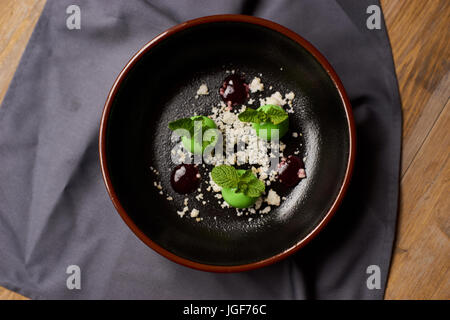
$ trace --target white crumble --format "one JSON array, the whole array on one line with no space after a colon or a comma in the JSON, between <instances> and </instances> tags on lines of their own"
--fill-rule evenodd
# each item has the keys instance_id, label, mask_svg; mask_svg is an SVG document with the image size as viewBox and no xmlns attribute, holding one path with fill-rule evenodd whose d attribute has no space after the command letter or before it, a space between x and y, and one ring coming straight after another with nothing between
<instances>
[{"instance_id":1,"label":"white crumble","mask_svg":"<svg viewBox=\"0 0 450 320\"><path fill-rule=\"evenodd\" d=\"M187 206L185 206L182 211L177 211L177 214L182 218L189 209Z\"/></svg>"},{"instance_id":2,"label":"white crumble","mask_svg":"<svg viewBox=\"0 0 450 320\"><path fill-rule=\"evenodd\" d=\"M219 205L223 208L229 208L230 207L228 203L224 201L222 204Z\"/></svg>"},{"instance_id":3,"label":"white crumble","mask_svg":"<svg viewBox=\"0 0 450 320\"><path fill-rule=\"evenodd\" d=\"M203 193L199 193L201 194L198 194L195 198L199 201L203 200Z\"/></svg>"},{"instance_id":4,"label":"white crumble","mask_svg":"<svg viewBox=\"0 0 450 320\"><path fill-rule=\"evenodd\" d=\"M280 196L272 189L270 189L267 196L265 200L269 205L273 205L278 206L280 205Z\"/></svg>"},{"instance_id":5,"label":"white crumble","mask_svg":"<svg viewBox=\"0 0 450 320\"><path fill-rule=\"evenodd\" d=\"M260 102L261 106L268 104L277 105L281 107L283 107L287 102L282 96L280 92L278 91L277 91L270 96L271 97L267 97L264 99L260 99Z\"/></svg>"},{"instance_id":6,"label":"white crumble","mask_svg":"<svg viewBox=\"0 0 450 320\"><path fill-rule=\"evenodd\" d=\"M294 91L293 93L292 91L290 92L286 94L285 93L285 97L288 101L292 101L295 97Z\"/></svg>"},{"instance_id":7,"label":"white crumble","mask_svg":"<svg viewBox=\"0 0 450 320\"><path fill-rule=\"evenodd\" d=\"M209 93L208 88L206 84L201 84L198 90L197 91L197 95L208 95Z\"/></svg>"},{"instance_id":8,"label":"white crumble","mask_svg":"<svg viewBox=\"0 0 450 320\"><path fill-rule=\"evenodd\" d=\"M254 208L255 206L255 210L259 210L261 207L263 200L262 202L262 198L258 198L256 202L255 203Z\"/></svg>"},{"instance_id":9,"label":"white crumble","mask_svg":"<svg viewBox=\"0 0 450 320\"><path fill-rule=\"evenodd\" d=\"M223 123L231 125L236 122L239 121L236 115L237 114L231 113L233 112L226 111L223 115L222 119Z\"/></svg>"},{"instance_id":10,"label":"white crumble","mask_svg":"<svg viewBox=\"0 0 450 320\"><path fill-rule=\"evenodd\" d=\"M156 182L155 180L154 185L157 189L162 190L161 182Z\"/></svg>"},{"instance_id":11,"label":"white crumble","mask_svg":"<svg viewBox=\"0 0 450 320\"><path fill-rule=\"evenodd\" d=\"M198 210L194 208L194 210L193 208L190 214L191 218L194 218L198 216L199 214L199 210Z\"/></svg>"},{"instance_id":12,"label":"white crumble","mask_svg":"<svg viewBox=\"0 0 450 320\"><path fill-rule=\"evenodd\" d=\"M271 211L271 207L269 206L268 206L259 212L262 214L266 214L270 212Z\"/></svg>"},{"instance_id":13,"label":"white crumble","mask_svg":"<svg viewBox=\"0 0 450 320\"><path fill-rule=\"evenodd\" d=\"M264 89L264 85L265 84L261 83L261 79L259 77L255 77L251 82L249 85L249 90L250 88L251 93L255 93L259 91L263 91Z\"/></svg>"}]
</instances>

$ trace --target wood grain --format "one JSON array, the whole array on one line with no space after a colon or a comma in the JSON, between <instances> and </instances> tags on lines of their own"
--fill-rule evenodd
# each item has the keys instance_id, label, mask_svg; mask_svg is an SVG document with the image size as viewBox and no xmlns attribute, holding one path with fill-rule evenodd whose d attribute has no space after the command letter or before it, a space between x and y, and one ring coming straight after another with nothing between
<instances>
[{"instance_id":1,"label":"wood grain","mask_svg":"<svg viewBox=\"0 0 450 320\"><path fill-rule=\"evenodd\" d=\"M18 65L23 52L45 4L46 0L23 0L19 1L9 0L2 0L0 3L0 102L2 101L12 78Z\"/></svg>"},{"instance_id":2,"label":"wood grain","mask_svg":"<svg viewBox=\"0 0 450 320\"><path fill-rule=\"evenodd\" d=\"M446 0L423 1L419 0L381 0L392 48L403 105L403 130L401 195L397 238L386 293L386 299L450 299L450 240L450 222L449 218L450 208L450 158L450 108L449 104L450 88L449 70L450 42L450 1ZM46 0L1 0L0 6L0 101L2 100L18 64L24 49ZM22 296L0 287L0 299L27 299Z\"/></svg>"},{"instance_id":3,"label":"wood grain","mask_svg":"<svg viewBox=\"0 0 450 320\"><path fill-rule=\"evenodd\" d=\"M0 287L0 300L29 300L28 298L21 295L12 291L6 289L2 287Z\"/></svg>"},{"instance_id":4,"label":"wood grain","mask_svg":"<svg viewBox=\"0 0 450 320\"><path fill-rule=\"evenodd\" d=\"M449 117L450 110L448 104L450 93L449 66L450 46L450 2L446 0L420 1L394 1L382 0L382 4L392 48L402 100L403 119L402 170L400 204L397 237L385 298L390 299L450 299L450 280L449 276L450 256L450 231L449 218L450 208L449 185L450 171L449 156L450 152Z\"/></svg>"},{"instance_id":5,"label":"wood grain","mask_svg":"<svg viewBox=\"0 0 450 320\"><path fill-rule=\"evenodd\" d=\"M403 106L403 139L402 162L402 176L405 173L443 109L448 97L450 85L449 73L450 19L450 1L444 0L423 1L381 0L392 48Z\"/></svg>"},{"instance_id":6,"label":"wood grain","mask_svg":"<svg viewBox=\"0 0 450 320\"><path fill-rule=\"evenodd\" d=\"M399 298L406 299L450 299L450 276L449 272L450 256L449 247L450 223L448 216L450 209L450 163L449 159L450 143L449 135L450 121L450 103L447 104L402 179L402 195L400 206L401 211L398 238L386 294L386 298L391 299Z\"/></svg>"}]
</instances>

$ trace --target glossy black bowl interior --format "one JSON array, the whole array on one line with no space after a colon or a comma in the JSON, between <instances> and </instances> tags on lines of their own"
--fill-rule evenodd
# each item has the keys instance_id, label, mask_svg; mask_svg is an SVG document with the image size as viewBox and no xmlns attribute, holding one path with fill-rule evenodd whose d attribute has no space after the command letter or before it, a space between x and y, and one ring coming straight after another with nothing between
<instances>
[{"instance_id":1,"label":"glossy black bowl interior","mask_svg":"<svg viewBox=\"0 0 450 320\"><path fill-rule=\"evenodd\" d=\"M130 218L145 235L162 248L184 259L202 264L220 266L234 266L254 263L277 255L294 246L307 236L323 219L333 204L342 186L349 161L350 138L348 121L341 97L334 83L321 65L307 50L286 36L266 27L242 22L217 22L191 27L178 32L163 40L144 54L126 75L113 101L106 129L106 159L112 185L120 203ZM305 161L307 177L294 188L288 189L276 183L269 186L288 199L264 216L254 216L250 222L248 216L237 216L234 209L222 209L203 183L202 188L205 199L211 201L205 206L195 199L196 193L188 195L190 210L197 207L203 220L199 222L190 218L180 218L176 211L182 209L185 196L176 194L170 187L170 174L175 165L171 161L170 151L174 145L170 140L171 132L168 128L169 121L198 114L209 115L212 106L219 104L218 88L227 74L226 69L243 73L248 82L260 74L265 87L264 97L277 90L283 94L293 90L295 94L294 105L295 113L290 115L290 131L283 140L287 145L284 155L290 155L299 146ZM203 82L207 84L211 94L195 99L196 91ZM161 181L164 192L163 197L154 186L154 181ZM161 173L157 177L150 169L151 165ZM298 139L291 136L294 131L303 134ZM166 192L173 197L173 201L166 200ZM258 102L259 94L250 95Z\"/></svg>"}]
</instances>

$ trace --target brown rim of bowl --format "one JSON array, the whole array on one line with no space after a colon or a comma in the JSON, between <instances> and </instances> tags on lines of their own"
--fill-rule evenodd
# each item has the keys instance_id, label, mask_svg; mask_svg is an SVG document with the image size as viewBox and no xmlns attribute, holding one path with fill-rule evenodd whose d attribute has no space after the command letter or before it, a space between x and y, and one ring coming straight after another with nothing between
<instances>
[{"instance_id":1,"label":"brown rim of bowl","mask_svg":"<svg viewBox=\"0 0 450 320\"><path fill-rule=\"evenodd\" d=\"M99 134L99 154L102 173L106 188L116 209L129 228L147 245L158 253L179 264L199 270L213 272L240 272L254 269L269 265L279 261L297 251L308 243L323 229L335 212L342 201L349 184L354 165L356 141L355 127L350 103L342 83L333 68L323 55L309 42L294 32L278 24L268 20L251 16L230 14L228 15L221 15L207 16L184 22L165 31L149 42L134 55L119 74L108 95L101 119ZM341 188L333 204L319 224L305 237L294 245L282 252L266 259L247 264L226 266L216 265L210 265L192 261L178 256L163 248L157 244L141 231L128 215L120 203L112 185L107 165L106 152L106 131L112 103L121 84L127 74L141 57L159 43L176 33L191 27L214 22L242 22L262 26L280 33L301 45L320 63L334 83L339 93L346 112L349 130L349 155L347 168Z\"/></svg>"}]
</instances>

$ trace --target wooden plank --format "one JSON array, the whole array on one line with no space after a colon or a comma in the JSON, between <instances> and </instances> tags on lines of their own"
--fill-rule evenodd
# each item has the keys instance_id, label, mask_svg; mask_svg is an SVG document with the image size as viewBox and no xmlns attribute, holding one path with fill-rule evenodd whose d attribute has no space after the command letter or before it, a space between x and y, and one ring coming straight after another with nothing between
<instances>
[{"instance_id":1,"label":"wooden plank","mask_svg":"<svg viewBox=\"0 0 450 320\"><path fill-rule=\"evenodd\" d=\"M0 103L2 101L14 74L27 43L45 4L46 0L22 0L18 1L12 0L2 0L0 3Z\"/></svg>"},{"instance_id":2,"label":"wooden plank","mask_svg":"<svg viewBox=\"0 0 450 320\"><path fill-rule=\"evenodd\" d=\"M446 0L423 1L417 0L407 1L399 0L381 0L393 53L403 106L403 139L402 162L402 176L405 173L442 110L447 100L449 94L450 82L448 71L450 67L448 58L450 53L450 1Z\"/></svg>"},{"instance_id":3,"label":"wooden plank","mask_svg":"<svg viewBox=\"0 0 450 320\"><path fill-rule=\"evenodd\" d=\"M6 289L2 287L0 287L0 300L29 300L29 299L19 294Z\"/></svg>"},{"instance_id":4,"label":"wooden plank","mask_svg":"<svg viewBox=\"0 0 450 320\"><path fill-rule=\"evenodd\" d=\"M392 48L403 106L403 127L401 195L397 237L385 299L448 299L450 292L448 279L449 255L449 235L448 212L450 212L448 196L449 162L448 118L449 106L445 107L450 95L449 64L449 32L450 2L445 0L427 1L403 1L381 0Z\"/></svg>"},{"instance_id":5,"label":"wooden plank","mask_svg":"<svg viewBox=\"0 0 450 320\"><path fill-rule=\"evenodd\" d=\"M448 103L402 179L402 185L400 207L401 215L399 220L398 237L386 293L386 299L450 299L450 275L449 271L450 263L450 221L449 217L450 209L450 137L449 133L450 123L450 103Z\"/></svg>"}]
</instances>

